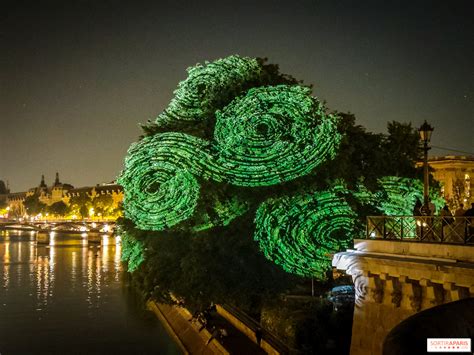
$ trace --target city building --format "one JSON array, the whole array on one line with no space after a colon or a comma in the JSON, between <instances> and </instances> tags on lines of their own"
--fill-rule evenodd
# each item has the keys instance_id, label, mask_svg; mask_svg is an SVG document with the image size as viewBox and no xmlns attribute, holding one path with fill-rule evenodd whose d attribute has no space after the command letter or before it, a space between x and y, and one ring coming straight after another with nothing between
<instances>
[{"instance_id":1,"label":"city building","mask_svg":"<svg viewBox=\"0 0 474 355\"><path fill-rule=\"evenodd\" d=\"M120 215L119 211L123 198L123 187L114 183L99 184L94 186L75 188L70 184L62 183L59 178L59 174L57 172L54 183L48 187L43 174L39 185L29 189L25 192L9 193L0 195L1 198L6 201L6 205L8 210L8 216L13 218L26 216L28 214L24 204L26 198L33 196L38 196L38 201L49 207L57 202L63 201L72 210L71 202L82 204L87 211L87 215L81 214L74 215L75 218L96 216L94 217L107 217L106 214L111 218L115 218ZM94 213L94 205L95 205L98 212ZM81 206L77 207L78 213Z\"/></svg>"},{"instance_id":2,"label":"city building","mask_svg":"<svg viewBox=\"0 0 474 355\"><path fill-rule=\"evenodd\" d=\"M68 190L63 200L69 207L75 198L78 202L85 201L98 201L96 205L100 206L102 200L102 210L106 211L110 214L115 214L115 211L120 208L123 198L123 187L114 183L109 183L107 184L103 184L90 187L84 187ZM89 214L90 216L94 215L100 217L100 211L89 210ZM106 197L110 197L109 201ZM105 204L108 206L103 206Z\"/></svg>"},{"instance_id":3,"label":"city building","mask_svg":"<svg viewBox=\"0 0 474 355\"><path fill-rule=\"evenodd\" d=\"M48 206L52 205L54 203L61 201L65 198L67 191L68 191L74 188L72 185L60 182L59 177L59 173L56 173L55 181L52 185L48 187L45 182L44 176L43 174L39 186L29 189L26 193L26 197L31 196L38 195L39 201L43 203Z\"/></svg>"},{"instance_id":4,"label":"city building","mask_svg":"<svg viewBox=\"0 0 474 355\"><path fill-rule=\"evenodd\" d=\"M26 214L26 210L24 205L23 203L26 197L26 192L20 192L16 193L11 193L7 195L7 207L9 211L8 215L18 217L22 216Z\"/></svg>"},{"instance_id":5,"label":"city building","mask_svg":"<svg viewBox=\"0 0 474 355\"><path fill-rule=\"evenodd\" d=\"M435 179L441 183L442 187L442 192L450 208L455 209L459 208L460 204L463 204L465 209L469 208L470 204L474 202L473 194L474 160L474 156L449 156L435 157L429 158L429 165L432 170L431 173Z\"/></svg>"}]
</instances>

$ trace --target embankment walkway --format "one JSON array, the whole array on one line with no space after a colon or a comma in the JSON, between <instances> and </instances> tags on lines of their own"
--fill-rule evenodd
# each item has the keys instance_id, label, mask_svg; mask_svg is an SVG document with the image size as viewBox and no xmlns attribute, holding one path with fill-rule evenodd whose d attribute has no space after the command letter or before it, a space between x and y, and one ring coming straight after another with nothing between
<instances>
[{"instance_id":1,"label":"embankment walkway","mask_svg":"<svg viewBox=\"0 0 474 355\"><path fill-rule=\"evenodd\" d=\"M225 318L214 312L212 318L207 327L199 331L201 327L199 323L191 321L192 315L188 310L182 307L159 303L152 301L147 301L147 307L156 314L167 330L181 349L186 354L201 354L205 355L220 354L265 354L267 353L240 331ZM216 329L223 328L227 331L227 336L221 339L217 339L213 338L208 328L214 326Z\"/></svg>"}]
</instances>

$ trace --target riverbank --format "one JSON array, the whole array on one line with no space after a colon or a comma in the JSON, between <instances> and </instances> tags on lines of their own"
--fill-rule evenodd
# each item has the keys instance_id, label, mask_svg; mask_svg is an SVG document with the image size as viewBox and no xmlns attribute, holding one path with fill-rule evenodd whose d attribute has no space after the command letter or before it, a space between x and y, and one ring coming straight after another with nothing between
<instances>
[{"instance_id":1,"label":"riverbank","mask_svg":"<svg viewBox=\"0 0 474 355\"><path fill-rule=\"evenodd\" d=\"M283 344L275 344L275 339L268 341L270 335L263 332L263 338L257 340L255 333L256 329L255 324L246 321L241 317L225 307L217 306L215 311L212 313L206 326L194 319L191 313L185 308L181 306L164 304L149 300L147 303L147 308L155 313L171 336L184 354L207 354L211 355L234 354L288 354L288 351ZM216 336L217 331L224 329L226 336Z\"/></svg>"},{"instance_id":2,"label":"riverbank","mask_svg":"<svg viewBox=\"0 0 474 355\"><path fill-rule=\"evenodd\" d=\"M207 329L203 329L199 332L199 327L193 322L188 321L193 317L189 311L181 307L156 302L149 299L147 303L147 308L153 312L160 320L167 331L184 354L222 355L227 355L230 353L215 339L211 339L211 335Z\"/></svg>"}]
</instances>

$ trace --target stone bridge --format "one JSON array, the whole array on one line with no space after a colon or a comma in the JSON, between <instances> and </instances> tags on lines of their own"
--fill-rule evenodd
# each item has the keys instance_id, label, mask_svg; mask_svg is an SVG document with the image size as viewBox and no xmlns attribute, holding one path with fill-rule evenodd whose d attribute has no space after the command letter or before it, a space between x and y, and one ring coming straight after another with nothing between
<instances>
[{"instance_id":1,"label":"stone bridge","mask_svg":"<svg viewBox=\"0 0 474 355\"><path fill-rule=\"evenodd\" d=\"M356 291L356 303L354 311L351 351L351 355L381 354L384 339L392 328L415 313L435 306L474 296L474 244L452 244L412 241L373 239L355 239L354 249L335 254L332 266L352 276Z\"/></svg>"},{"instance_id":2,"label":"stone bridge","mask_svg":"<svg viewBox=\"0 0 474 355\"><path fill-rule=\"evenodd\" d=\"M69 231L73 232L78 231L84 232L89 231L99 231L105 227L107 231L112 230L115 226L115 221L99 220L90 221L72 220L43 220L39 221L4 221L0 222L0 229L24 229L40 231Z\"/></svg>"}]
</instances>

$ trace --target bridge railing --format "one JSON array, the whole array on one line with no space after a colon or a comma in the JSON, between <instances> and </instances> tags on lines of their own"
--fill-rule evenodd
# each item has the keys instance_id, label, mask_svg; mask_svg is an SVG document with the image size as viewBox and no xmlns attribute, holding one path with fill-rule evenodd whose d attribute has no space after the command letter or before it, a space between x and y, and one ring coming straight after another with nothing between
<instances>
[{"instance_id":1,"label":"bridge railing","mask_svg":"<svg viewBox=\"0 0 474 355\"><path fill-rule=\"evenodd\" d=\"M402 241L425 242L455 244L474 244L474 217L454 217L432 216L367 216L366 239L372 239L395 240Z\"/></svg>"}]
</instances>

